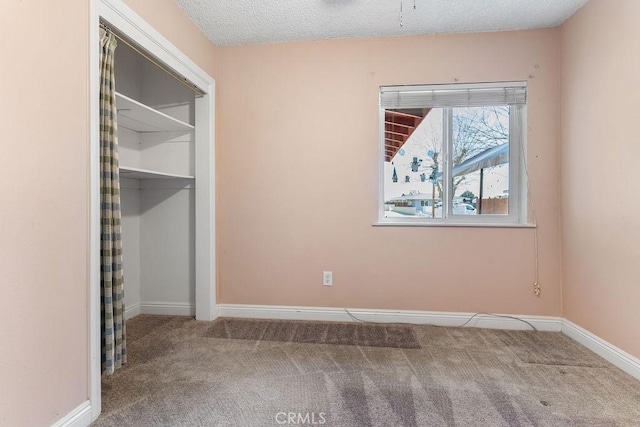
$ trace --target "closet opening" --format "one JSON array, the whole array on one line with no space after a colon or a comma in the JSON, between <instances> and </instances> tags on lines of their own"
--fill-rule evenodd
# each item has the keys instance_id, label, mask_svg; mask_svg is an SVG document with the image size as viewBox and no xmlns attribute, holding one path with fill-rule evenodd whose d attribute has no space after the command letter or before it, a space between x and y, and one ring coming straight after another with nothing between
<instances>
[{"instance_id":1,"label":"closet opening","mask_svg":"<svg viewBox=\"0 0 640 427\"><path fill-rule=\"evenodd\" d=\"M199 320L216 319L215 264L215 185L214 114L215 80L119 0L92 0L91 93L91 211L90 296L90 394L93 420L99 415L101 402L101 375L110 374L123 363L126 353L126 339L118 338L127 320L140 314L157 314L191 316ZM106 265L110 266L110 276L100 275ZM113 319L101 313L101 305L105 312L112 309ZM105 51L105 36L110 44ZM105 318L112 323L105 327ZM118 276L121 267L121 282Z\"/></svg>"},{"instance_id":2,"label":"closet opening","mask_svg":"<svg viewBox=\"0 0 640 427\"><path fill-rule=\"evenodd\" d=\"M142 314L168 314L195 315L195 93L124 42L119 37L115 55L115 80L118 136L123 268L125 277L124 296L126 319Z\"/></svg>"}]
</instances>

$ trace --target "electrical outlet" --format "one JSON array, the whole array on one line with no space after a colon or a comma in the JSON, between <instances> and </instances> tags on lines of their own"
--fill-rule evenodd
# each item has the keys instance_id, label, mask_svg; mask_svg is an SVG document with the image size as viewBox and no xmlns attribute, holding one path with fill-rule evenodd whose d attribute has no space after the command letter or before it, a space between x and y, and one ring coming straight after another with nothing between
<instances>
[{"instance_id":1,"label":"electrical outlet","mask_svg":"<svg viewBox=\"0 0 640 427\"><path fill-rule=\"evenodd\" d=\"M323 285L326 286L332 286L332 271L323 271Z\"/></svg>"}]
</instances>

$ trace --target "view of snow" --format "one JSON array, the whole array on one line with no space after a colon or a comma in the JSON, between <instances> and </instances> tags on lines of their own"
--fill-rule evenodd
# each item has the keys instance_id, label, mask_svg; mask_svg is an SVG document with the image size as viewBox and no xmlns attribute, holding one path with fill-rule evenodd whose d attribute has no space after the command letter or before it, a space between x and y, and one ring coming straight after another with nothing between
<instances>
[{"instance_id":1,"label":"view of snow","mask_svg":"<svg viewBox=\"0 0 640 427\"><path fill-rule=\"evenodd\" d=\"M429 180L429 176L437 176L441 179L443 170L442 159L444 116L442 108L433 108L427 115L392 159L384 164L384 201L389 201L403 196L418 195L419 200L432 199L436 202L440 200L438 188ZM508 196L509 180L509 166L507 162L496 166L489 167L484 169L483 186L483 199ZM466 191L470 191L477 197L480 193L480 171L477 170L464 176L464 180L456 187L454 201ZM508 114L504 117L494 118L490 125L499 127L508 134ZM392 214L402 215L395 212L387 212L388 216ZM394 182L394 170L398 181ZM464 111L473 109L460 109L464 115ZM469 155L461 160L473 157ZM432 209L427 208L429 215ZM433 159L437 158L437 164Z\"/></svg>"}]
</instances>

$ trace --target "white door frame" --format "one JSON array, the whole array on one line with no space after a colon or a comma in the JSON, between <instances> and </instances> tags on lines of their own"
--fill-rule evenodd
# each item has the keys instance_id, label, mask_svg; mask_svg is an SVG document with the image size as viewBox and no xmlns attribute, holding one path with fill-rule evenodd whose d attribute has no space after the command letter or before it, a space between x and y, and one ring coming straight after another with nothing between
<instances>
[{"instance_id":1,"label":"white door frame","mask_svg":"<svg viewBox=\"0 0 640 427\"><path fill-rule=\"evenodd\" d=\"M101 406L100 267L100 236L99 225L100 221L99 148L99 21L104 21L134 42L157 59L186 78L205 92L205 96L195 99L195 116L196 188L195 192L196 264L196 320L212 320L217 317L216 300L215 245L215 134L214 130L215 98L215 80L210 76L124 3L120 0L90 0L89 56L90 94L90 145L89 149L90 169L89 272L89 393L93 421L100 414Z\"/></svg>"}]
</instances>

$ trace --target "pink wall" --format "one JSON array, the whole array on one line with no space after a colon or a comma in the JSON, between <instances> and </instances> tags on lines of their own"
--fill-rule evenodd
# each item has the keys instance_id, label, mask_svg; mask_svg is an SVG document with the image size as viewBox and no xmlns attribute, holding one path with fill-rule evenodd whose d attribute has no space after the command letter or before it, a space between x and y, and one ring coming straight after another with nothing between
<instances>
[{"instance_id":1,"label":"pink wall","mask_svg":"<svg viewBox=\"0 0 640 427\"><path fill-rule=\"evenodd\" d=\"M87 399L87 333L88 145L88 2L81 0L58 2L35 2L7 0L0 2L0 83L0 115L2 122L2 148L0 155L1 208L0 213L0 269L2 273L0 307L0 425L50 425Z\"/></svg>"},{"instance_id":2,"label":"pink wall","mask_svg":"<svg viewBox=\"0 0 640 427\"><path fill-rule=\"evenodd\" d=\"M221 302L229 303L513 313L560 316L561 271L559 233L558 155L559 33L557 29L532 31L377 39L360 39L274 44L219 48L217 83L218 270ZM533 229L391 227L372 227L377 215L378 183L378 86L395 84L498 81L502 80L529 80L528 157L540 233L540 282L544 291L539 299L533 295L534 268ZM321 271L333 270L334 287L321 286Z\"/></svg>"},{"instance_id":3,"label":"pink wall","mask_svg":"<svg viewBox=\"0 0 640 427\"><path fill-rule=\"evenodd\" d=\"M51 425L88 399L88 356L87 352L88 296L88 176L89 102L88 98L89 66L89 1L69 0L62 2L36 2L4 0L0 3L0 83L0 111L3 147L0 153L0 181L2 185L2 208L0 212L0 269L2 273L0 307L0 341L2 348L0 359L0 425ZM215 48L186 17L172 0L152 1L128 0L133 8L209 73L213 70Z\"/></svg>"},{"instance_id":4,"label":"pink wall","mask_svg":"<svg viewBox=\"0 0 640 427\"><path fill-rule=\"evenodd\" d=\"M565 317L635 356L640 358L640 336L636 330L640 320L640 289L636 266L640 257L640 203L637 174L640 149L636 127L639 123L637 78L640 74L640 3L636 0L592 0L563 26L561 33L562 100L561 104L562 124L561 150L562 192L563 296Z\"/></svg>"}]
</instances>

